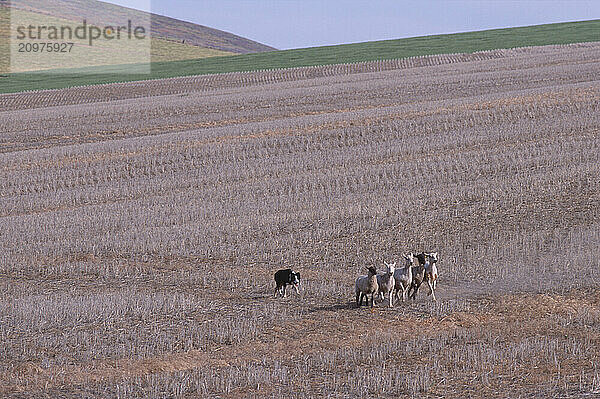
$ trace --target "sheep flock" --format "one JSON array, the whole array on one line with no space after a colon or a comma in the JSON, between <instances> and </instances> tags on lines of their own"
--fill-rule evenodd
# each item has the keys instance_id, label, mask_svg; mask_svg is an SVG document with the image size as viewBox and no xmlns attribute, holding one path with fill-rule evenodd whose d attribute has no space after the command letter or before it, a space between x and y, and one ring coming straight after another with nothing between
<instances>
[{"instance_id":1,"label":"sheep flock","mask_svg":"<svg viewBox=\"0 0 600 399\"><path fill-rule=\"evenodd\" d=\"M368 307L370 298L371 307L374 307L377 297L383 303L387 294L389 308L393 307L395 302L401 299L403 303L409 298L416 299L416 295L421 285L426 282L429 290L427 295L432 297L432 301L436 301L435 293L438 277L437 263L439 259L438 252L422 252L417 254L411 253L401 255L404 261L403 267L396 268L396 262L392 263L384 262L385 272L379 273L375 266L366 267L368 274L359 276L355 281L355 293L356 307L361 307L364 301ZM289 269L279 270L275 273L275 280L276 284L275 297L280 296L285 298L285 285L292 285L299 295L298 287L300 283L300 274ZM419 262L415 266L415 259Z\"/></svg>"}]
</instances>

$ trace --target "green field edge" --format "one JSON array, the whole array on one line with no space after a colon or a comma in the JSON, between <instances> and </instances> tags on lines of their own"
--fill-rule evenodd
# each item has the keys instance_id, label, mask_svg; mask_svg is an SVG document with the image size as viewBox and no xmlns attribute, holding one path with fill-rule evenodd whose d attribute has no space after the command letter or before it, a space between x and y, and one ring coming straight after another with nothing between
<instances>
[{"instance_id":1,"label":"green field edge","mask_svg":"<svg viewBox=\"0 0 600 399\"><path fill-rule=\"evenodd\" d=\"M131 74L126 71L133 66L124 65L48 71L18 73L0 76L0 94L13 93L113 83L149 80L189 76L316 66L408 58L412 57L456 53L471 53L488 50L600 41L600 19L585 21L568 22L470 32L415 37L409 38L297 49L229 56L151 63L151 73L141 74Z\"/></svg>"}]
</instances>

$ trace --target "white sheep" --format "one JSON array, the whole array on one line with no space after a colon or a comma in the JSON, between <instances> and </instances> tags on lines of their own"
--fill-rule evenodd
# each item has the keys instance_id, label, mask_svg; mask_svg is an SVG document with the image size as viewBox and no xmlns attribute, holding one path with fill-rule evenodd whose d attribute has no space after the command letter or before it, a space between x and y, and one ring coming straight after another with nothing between
<instances>
[{"instance_id":1,"label":"white sheep","mask_svg":"<svg viewBox=\"0 0 600 399\"><path fill-rule=\"evenodd\" d=\"M357 307L362 306L363 298L366 298L367 306L369 301L368 295L371 295L371 307L375 306L374 305L374 300L376 295L378 291L377 274L376 268L371 266L367 268L370 273L366 276L361 276L356 279L355 287L356 301Z\"/></svg>"},{"instance_id":2,"label":"white sheep","mask_svg":"<svg viewBox=\"0 0 600 399\"><path fill-rule=\"evenodd\" d=\"M384 263L387 269L387 272L382 274L377 274L378 291L382 302L385 298L385 294L389 294L389 307L393 307L393 297L392 293L394 289L395 283L394 272L396 263L389 264L384 261Z\"/></svg>"},{"instance_id":3,"label":"white sheep","mask_svg":"<svg viewBox=\"0 0 600 399\"><path fill-rule=\"evenodd\" d=\"M436 264L438 261L438 252L427 253L427 258L424 266L425 268L425 280L427 281L430 291L428 295L432 295L432 298L435 302L436 300L434 291L436 287L438 275L438 272Z\"/></svg>"},{"instance_id":4,"label":"white sheep","mask_svg":"<svg viewBox=\"0 0 600 399\"><path fill-rule=\"evenodd\" d=\"M407 293L412 284L413 277L412 268L414 261L414 256L411 252L407 255L403 255L405 260L405 264L403 268L396 269L394 273L395 285L395 295L396 299L399 299L399 291L402 290L402 302L406 301Z\"/></svg>"}]
</instances>

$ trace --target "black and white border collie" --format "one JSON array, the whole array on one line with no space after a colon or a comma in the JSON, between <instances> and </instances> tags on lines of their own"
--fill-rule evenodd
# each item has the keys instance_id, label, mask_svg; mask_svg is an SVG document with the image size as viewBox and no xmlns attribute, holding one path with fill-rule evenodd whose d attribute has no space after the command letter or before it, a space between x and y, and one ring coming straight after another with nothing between
<instances>
[{"instance_id":1,"label":"black and white border collie","mask_svg":"<svg viewBox=\"0 0 600 399\"><path fill-rule=\"evenodd\" d=\"M300 273L294 272L290 269L282 269L284 270L279 270L275 273L274 278L276 283L275 296L277 298L278 294L285 298L286 296L286 289L287 285L293 285L298 295L299 293L298 287L300 283Z\"/></svg>"}]
</instances>

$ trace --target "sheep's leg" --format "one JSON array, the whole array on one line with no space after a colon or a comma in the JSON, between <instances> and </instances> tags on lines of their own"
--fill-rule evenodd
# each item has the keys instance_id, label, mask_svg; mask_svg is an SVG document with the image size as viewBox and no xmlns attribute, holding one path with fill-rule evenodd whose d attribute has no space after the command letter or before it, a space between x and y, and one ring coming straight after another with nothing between
<instances>
[{"instance_id":1,"label":"sheep's leg","mask_svg":"<svg viewBox=\"0 0 600 399\"><path fill-rule=\"evenodd\" d=\"M412 296L413 300L416 300L416 296L421 285L421 283L415 285L414 290Z\"/></svg>"},{"instance_id":2,"label":"sheep's leg","mask_svg":"<svg viewBox=\"0 0 600 399\"><path fill-rule=\"evenodd\" d=\"M360 292L357 292L355 296L356 298L356 306L359 307L360 307L360 303L359 300L362 299L361 296Z\"/></svg>"},{"instance_id":3,"label":"sheep's leg","mask_svg":"<svg viewBox=\"0 0 600 399\"><path fill-rule=\"evenodd\" d=\"M423 282L426 282L430 288L430 290L428 294L427 294L428 296L431 295L431 282L427 274L425 274Z\"/></svg>"},{"instance_id":4,"label":"sheep's leg","mask_svg":"<svg viewBox=\"0 0 600 399\"><path fill-rule=\"evenodd\" d=\"M430 290L429 295L433 295L432 296L433 301L437 301L436 300L434 292L434 288L432 283L429 279L427 282Z\"/></svg>"},{"instance_id":5,"label":"sheep's leg","mask_svg":"<svg viewBox=\"0 0 600 399\"><path fill-rule=\"evenodd\" d=\"M274 296L276 299L279 293L280 288L281 287L277 286L274 293Z\"/></svg>"},{"instance_id":6,"label":"sheep's leg","mask_svg":"<svg viewBox=\"0 0 600 399\"><path fill-rule=\"evenodd\" d=\"M294 284L294 287L298 295L299 293L300 295L299 291L298 286L297 284Z\"/></svg>"},{"instance_id":7,"label":"sheep's leg","mask_svg":"<svg viewBox=\"0 0 600 399\"><path fill-rule=\"evenodd\" d=\"M283 298L286 298L286 285L283 285Z\"/></svg>"},{"instance_id":8,"label":"sheep's leg","mask_svg":"<svg viewBox=\"0 0 600 399\"><path fill-rule=\"evenodd\" d=\"M374 303L375 295L374 292L371 296L371 306L372 308L374 307ZM368 305L368 298L367 300L367 307Z\"/></svg>"},{"instance_id":9,"label":"sheep's leg","mask_svg":"<svg viewBox=\"0 0 600 399\"><path fill-rule=\"evenodd\" d=\"M389 307L392 308L393 306L393 298L392 291L389 291Z\"/></svg>"},{"instance_id":10,"label":"sheep's leg","mask_svg":"<svg viewBox=\"0 0 600 399\"><path fill-rule=\"evenodd\" d=\"M417 293L418 295L418 291L419 291L421 286L423 282L421 282L417 287L417 289L415 293L415 300L416 298Z\"/></svg>"}]
</instances>

